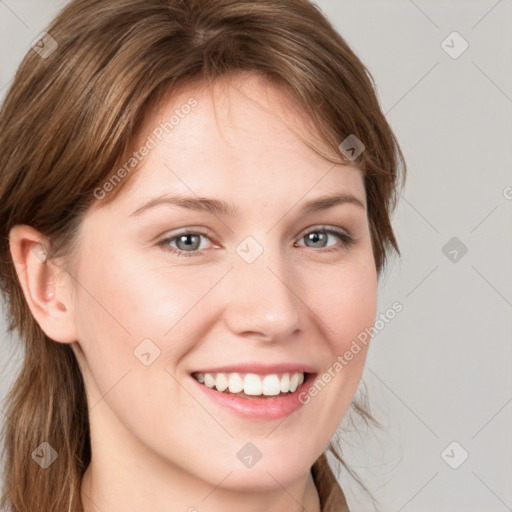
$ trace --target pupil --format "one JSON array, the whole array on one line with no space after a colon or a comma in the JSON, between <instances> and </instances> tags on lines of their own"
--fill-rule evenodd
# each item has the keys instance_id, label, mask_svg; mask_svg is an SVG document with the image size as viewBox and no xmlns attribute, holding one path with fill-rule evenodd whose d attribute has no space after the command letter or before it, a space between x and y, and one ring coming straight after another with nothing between
<instances>
[{"instance_id":1,"label":"pupil","mask_svg":"<svg viewBox=\"0 0 512 512\"><path fill-rule=\"evenodd\" d=\"M195 245L192 241L192 243L186 243L187 240L190 240L190 238L195 236L197 235L188 234L187 235L183 235L179 237L178 243L183 242L185 242L184 247L187 248L187 247L190 248L197 249L197 242Z\"/></svg>"},{"instance_id":2,"label":"pupil","mask_svg":"<svg viewBox=\"0 0 512 512\"><path fill-rule=\"evenodd\" d=\"M325 233L317 232L315 233L311 233L309 236L310 241L314 242L315 243L319 241L320 239L325 238Z\"/></svg>"}]
</instances>

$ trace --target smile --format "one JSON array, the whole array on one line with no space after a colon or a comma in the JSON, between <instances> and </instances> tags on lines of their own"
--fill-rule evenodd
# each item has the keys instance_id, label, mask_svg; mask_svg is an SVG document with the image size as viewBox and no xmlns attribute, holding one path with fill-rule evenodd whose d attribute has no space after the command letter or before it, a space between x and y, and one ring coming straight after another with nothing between
<instances>
[{"instance_id":1,"label":"smile","mask_svg":"<svg viewBox=\"0 0 512 512\"><path fill-rule=\"evenodd\" d=\"M217 372L212 370L192 373L190 377L200 395L208 400L215 407L230 414L253 421L269 421L281 419L305 407L299 397L314 383L317 373L293 370L287 372L276 368L273 373L265 372L259 374L240 368L238 372L226 370Z\"/></svg>"},{"instance_id":2,"label":"smile","mask_svg":"<svg viewBox=\"0 0 512 512\"><path fill-rule=\"evenodd\" d=\"M260 375L253 373L247 373L245 374L236 372L230 373L198 373L191 374L199 383L203 384L209 388L221 392L229 393L242 397L275 397L295 392L303 383L307 374L303 372L288 372L279 374L275 373L264 375Z\"/></svg>"}]
</instances>

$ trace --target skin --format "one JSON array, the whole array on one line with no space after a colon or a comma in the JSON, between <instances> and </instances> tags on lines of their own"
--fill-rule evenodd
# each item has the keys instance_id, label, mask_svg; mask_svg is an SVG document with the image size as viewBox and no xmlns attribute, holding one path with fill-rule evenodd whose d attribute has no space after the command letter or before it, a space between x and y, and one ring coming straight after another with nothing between
<instances>
[{"instance_id":1,"label":"skin","mask_svg":"<svg viewBox=\"0 0 512 512\"><path fill-rule=\"evenodd\" d=\"M10 233L11 250L30 309L46 334L57 342L72 344L85 380L90 413L92 460L83 480L82 497L85 512L119 512L129 510L222 512L243 510L247 512L320 510L318 494L308 470L326 447L351 402L363 370L366 353L365 346L309 404L282 420L250 421L218 407L195 388L189 373L202 368L257 361L266 364L288 362L312 364L321 376L343 354L361 331L373 324L376 312L377 278L368 223L363 178L356 165L334 165L307 146L299 135L311 139L311 133L285 93L256 76L238 75L202 90L189 87L173 95L141 131L141 142L193 94L199 104L146 157L111 204L98 200L83 218L76 259L67 268L72 269L72 277L55 262L41 262L32 250L46 240L29 226L16 226ZM145 202L164 193L205 196L232 202L240 212L234 218L161 205L132 218L130 214ZM193 257L180 257L157 244L184 228L205 233ZM309 200L336 192L354 195L364 206L347 203L316 213L301 214L300 207ZM317 232L324 226L348 231L356 241L348 247L334 234L315 244L304 235ZM134 356L134 349L147 337L160 349L160 356L147 367ZM264 252L249 265L235 250L247 236L253 236ZM235 455L248 441L256 445L263 456L250 470ZM186 252L176 238L166 246Z\"/></svg>"}]
</instances>

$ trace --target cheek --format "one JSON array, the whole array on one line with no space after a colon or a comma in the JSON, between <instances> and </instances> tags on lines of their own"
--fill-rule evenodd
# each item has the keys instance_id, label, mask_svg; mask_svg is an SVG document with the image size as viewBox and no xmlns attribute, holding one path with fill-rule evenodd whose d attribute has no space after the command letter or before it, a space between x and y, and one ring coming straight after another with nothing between
<instances>
[{"instance_id":1,"label":"cheek","mask_svg":"<svg viewBox=\"0 0 512 512\"><path fill-rule=\"evenodd\" d=\"M332 350L337 355L347 350L353 340L371 326L375 320L377 305L377 274L374 266L370 260L368 264L361 262L355 265L341 266L335 269L326 269L324 275L317 273L316 285L310 289L318 290L312 295L312 300L315 305L315 311L320 320L319 325L323 326L325 338L328 342Z\"/></svg>"},{"instance_id":2,"label":"cheek","mask_svg":"<svg viewBox=\"0 0 512 512\"><path fill-rule=\"evenodd\" d=\"M91 356L98 360L98 364L107 357L113 357L118 368L140 364L134 357L134 352L142 341L150 339L161 353L161 361L172 367L193 345L194 341L210 328L211 304L205 298L226 273L226 269L217 267L189 267L151 266L140 257L123 258L123 254L104 254L103 258L84 258L77 279L80 283L77 306L80 336Z\"/></svg>"},{"instance_id":3,"label":"cheek","mask_svg":"<svg viewBox=\"0 0 512 512\"><path fill-rule=\"evenodd\" d=\"M310 293L311 305L317 318L316 325L322 329L323 346L318 347L318 353L322 353L323 365L314 383L299 399L305 404L310 418L314 419L318 434L319 442L328 442L337 430L339 423L347 411L359 384L364 367L370 338L368 333L375 320L377 304L377 275L373 260L365 255L332 267L327 267L316 272L315 287L311 278L307 284L314 293Z\"/></svg>"},{"instance_id":4,"label":"cheek","mask_svg":"<svg viewBox=\"0 0 512 512\"><path fill-rule=\"evenodd\" d=\"M377 306L377 295L378 287L376 270L372 258L363 257L333 269L326 269L324 276L316 276L326 284L320 288L316 287L316 296L312 296L316 314L320 321L316 324L322 327L326 348L323 368L318 378L322 381L319 390L325 384L329 390L323 399L328 406L342 415L356 390L362 374L370 340L370 329L375 321Z\"/></svg>"}]
</instances>

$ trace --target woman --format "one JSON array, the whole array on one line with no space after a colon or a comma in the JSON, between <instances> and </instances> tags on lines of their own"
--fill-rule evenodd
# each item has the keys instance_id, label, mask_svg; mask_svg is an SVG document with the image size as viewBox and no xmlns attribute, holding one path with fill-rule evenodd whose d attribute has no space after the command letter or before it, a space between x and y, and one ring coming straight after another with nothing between
<instances>
[{"instance_id":1,"label":"woman","mask_svg":"<svg viewBox=\"0 0 512 512\"><path fill-rule=\"evenodd\" d=\"M367 343L343 365L340 360L360 334L371 328L376 315L377 281L389 250L398 250L390 222L403 165L401 150L379 107L370 74L319 10L307 0L74 0L67 5L23 61L0 114L0 173L1 279L12 329L17 329L26 349L23 368L8 398L5 425L6 474L3 506L16 511L253 511L348 511L345 499L325 456L331 439L353 399L364 365Z\"/></svg>"}]
</instances>

